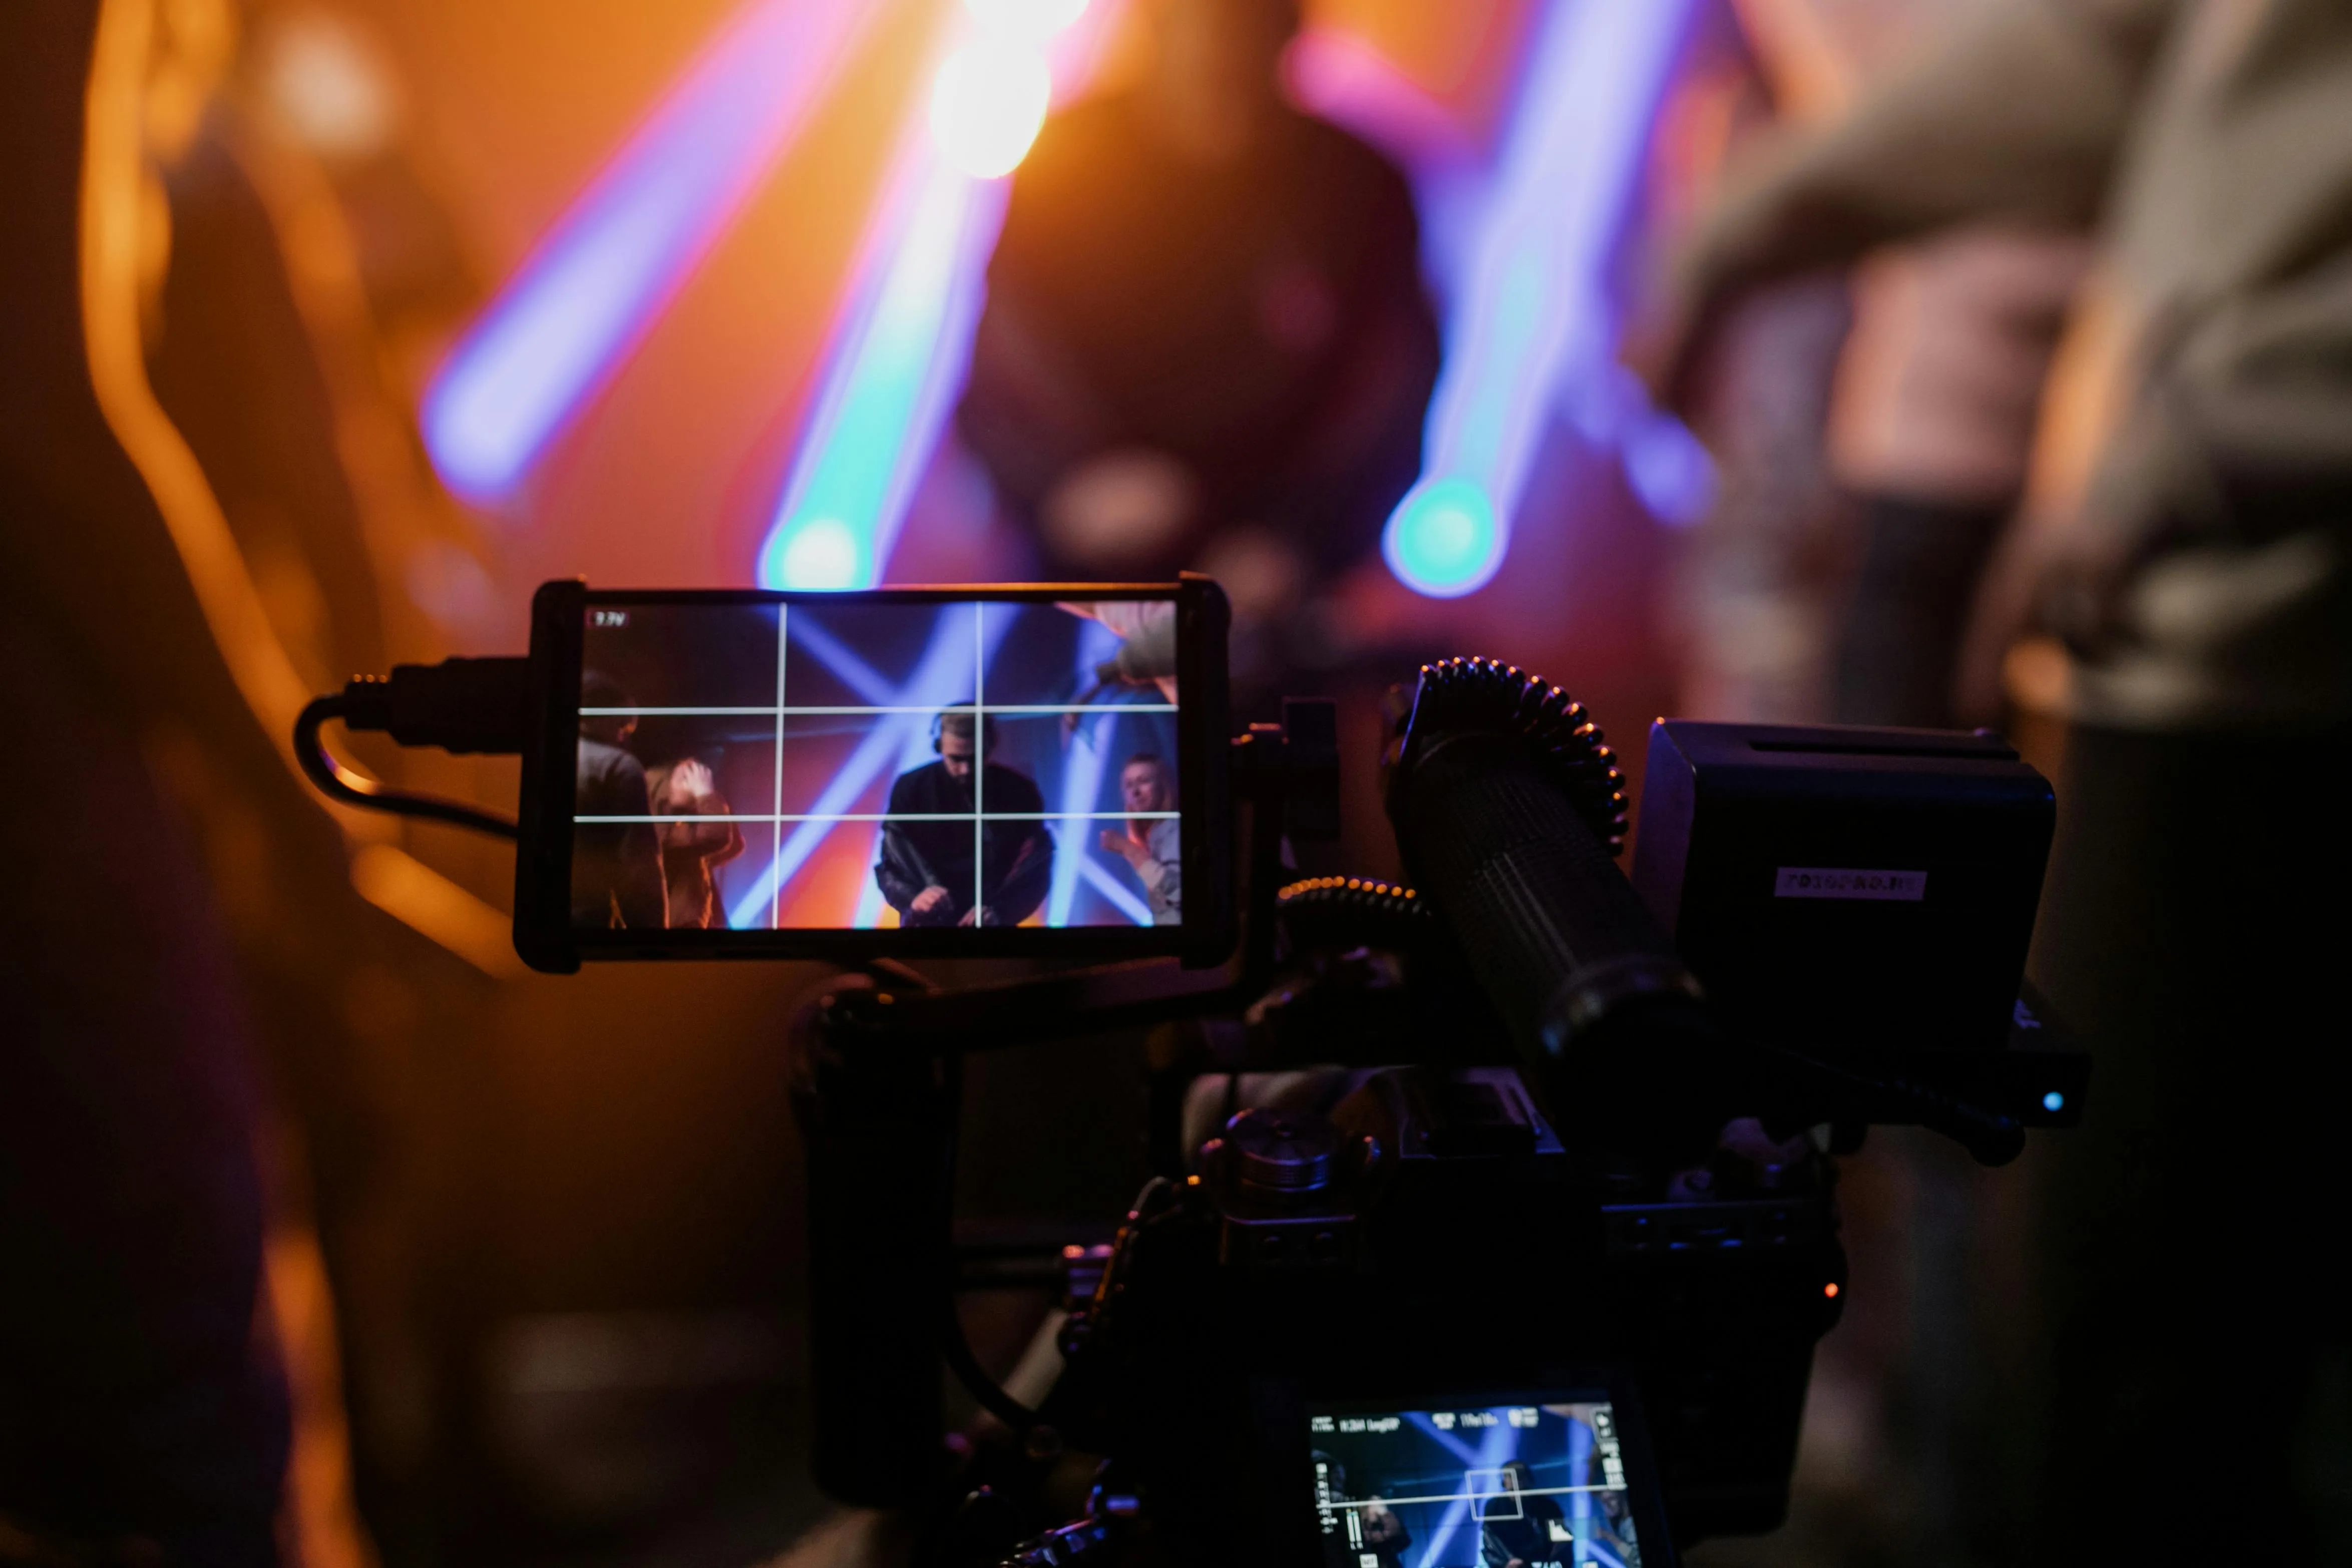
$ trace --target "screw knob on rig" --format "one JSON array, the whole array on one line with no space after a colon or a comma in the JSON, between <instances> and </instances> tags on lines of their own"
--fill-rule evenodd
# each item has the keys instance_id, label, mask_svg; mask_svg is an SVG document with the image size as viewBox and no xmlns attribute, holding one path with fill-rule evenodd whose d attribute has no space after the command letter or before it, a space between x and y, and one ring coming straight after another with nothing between
<instances>
[{"instance_id":1,"label":"screw knob on rig","mask_svg":"<svg viewBox=\"0 0 2352 1568\"><path fill-rule=\"evenodd\" d=\"M1223 1136L1241 1182L1248 1185L1290 1192L1314 1191L1328 1184L1342 1140L1338 1129L1324 1118L1310 1112L1287 1112L1252 1108L1237 1114L1227 1122Z\"/></svg>"}]
</instances>

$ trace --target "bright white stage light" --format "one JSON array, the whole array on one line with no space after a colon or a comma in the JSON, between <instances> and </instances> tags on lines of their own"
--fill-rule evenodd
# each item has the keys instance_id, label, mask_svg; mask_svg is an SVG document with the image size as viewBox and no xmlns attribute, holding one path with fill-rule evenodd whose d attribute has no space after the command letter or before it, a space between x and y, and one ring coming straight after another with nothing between
<instances>
[{"instance_id":1,"label":"bright white stage light","mask_svg":"<svg viewBox=\"0 0 2352 1568\"><path fill-rule=\"evenodd\" d=\"M1073 26L1087 10L1087 0L964 0L967 8L986 32L1000 37L1042 43Z\"/></svg>"},{"instance_id":2,"label":"bright white stage light","mask_svg":"<svg viewBox=\"0 0 2352 1568\"><path fill-rule=\"evenodd\" d=\"M775 577L784 587L806 590L844 590L863 585L866 574L862 570L861 552L856 533L840 518L822 517L806 521L784 541Z\"/></svg>"},{"instance_id":3,"label":"bright white stage light","mask_svg":"<svg viewBox=\"0 0 2352 1568\"><path fill-rule=\"evenodd\" d=\"M975 178L996 178L1010 173L1028 152L1044 122L1052 94L1051 74L1043 54L1034 47L1015 41L992 37L974 40L956 51L940 68L931 99L929 123L936 147L949 164Z\"/></svg>"}]
</instances>

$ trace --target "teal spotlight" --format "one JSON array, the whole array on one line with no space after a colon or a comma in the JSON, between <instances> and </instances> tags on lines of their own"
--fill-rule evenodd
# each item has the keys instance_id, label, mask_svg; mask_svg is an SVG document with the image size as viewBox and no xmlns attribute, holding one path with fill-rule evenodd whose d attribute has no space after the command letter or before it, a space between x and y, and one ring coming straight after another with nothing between
<instances>
[{"instance_id":1,"label":"teal spotlight","mask_svg":"<svg viewBox=\"0 0 2352 1568\"><path fill-rule=\"evenodd\" d=\"M1457 478L1418 485L1399 506L1383 532L1383 556L1398 579L1418 593L1433 597L1458 597L1484 586L1494 575L1502 560L1501 535L1493 503L1484 489L1473 480Z\"/></svg>"},{"instance_id":2,"label":"teal spotlight","mask_svg":"<svg viewBox=\"0 0 2352 1568\"><path fill-rule=\"evenodd\" d=\"M758 577L763 585L791 590L845 590L866 585L868 579L862 543L856 531L838 517L818 516L799 519L770 539Z\"/></svg>"}]
</instances>

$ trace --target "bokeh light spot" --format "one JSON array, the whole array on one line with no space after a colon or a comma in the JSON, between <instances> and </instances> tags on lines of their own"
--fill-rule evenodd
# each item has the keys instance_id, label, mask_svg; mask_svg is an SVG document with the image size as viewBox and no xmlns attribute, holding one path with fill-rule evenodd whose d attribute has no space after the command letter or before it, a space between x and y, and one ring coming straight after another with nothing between
<instances>
[{"instance_id":1,"label":"bokeh light spot","mask_svg":"<svg viewBox=\"0 0 2352 1568\"><path fill-rule=\"evenodd\" d=\"M837 517L807 518L784 532L774 546L773 570L761 572L761 580L782 589L842 590L863 585L860 544L855 530Z\"/></svg>"},{"instance_id":2,"label":"bokeh light spot","mask_svg":"<svg viewBox=\"0 0 2352 1568\"><path fill-rule=\"evenodd\" d=\"M1051 72L1044 57L1034 47L1000 38L982 38L961 47L940 65L931 99L929 122L935 146L951 166L974 178L996 178L1011 173L1027 153L1045 121L1052 92Z\"/></svg>"}]
</instances>

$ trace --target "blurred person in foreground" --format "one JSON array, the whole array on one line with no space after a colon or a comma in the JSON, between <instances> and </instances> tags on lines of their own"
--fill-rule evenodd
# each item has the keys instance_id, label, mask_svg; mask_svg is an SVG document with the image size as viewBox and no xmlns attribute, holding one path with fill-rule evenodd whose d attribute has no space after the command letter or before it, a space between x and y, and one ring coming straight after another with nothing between
<instances>
[{"instance_id":1,"label":"blurred person in foreground","mask_svg":"<svg viewBox=\"0 0 2352 1568\"><path fill-rule=\"evenodd\" d=\"M959 422L1006 505L1033 523L1045 577L1080 580L1163 578L1192 566L1218 576L1234 602L1243 666L1254 638L1372 550L1387 514L1418 475L1422 424L1438 362L1437 329L1418 273L1417 221L1405 180L1382 156L1344 132L1298 112L1283 99L1278 68L1299 19L1294 0L1151 0L1153 65L1138 89L1081 103L1052 120L1015 175Z\"/></svg>"},{"instance_id":2,"label":"blurred person in foreground","mask_svg":"<svg viewBox=\"0 0 2352 1568\"><path fill-rule=\"evenodd\" d=\"M1669 325L1650 344L1653 374L1671 400L1685 395L1712 324L1748 285L1979 219L2099 229L2103 253L2067 347L2012 572L2072 661L2060 831L2032 963L2058 1014L2094 1053L2098 1072L2084 1129L2049 1142L2052 1184L2038 1261L2046 1360L2020 1425L2038 1448L2032 1488L2011 1560L2176 1562L2207 1554L2176 1510L2184 1389L2227 1433L2200 1446L2200 1480L2234 1498L2231 1555L2262 1562L2347 1561L2347 1318L2309 1238L2330 1229L2333 1121L2346 1088L2340 1001L2324 981L2352 934L2341 900L2308 897L2352 872L2340 781L2352 759L2352 10L2336 0L1997 0L1717 211L1680 273Z\"/></svg>"},{"instance_id":3,"label":"blurred person in foreground","mask_svg":"<svg viewBox=\"0 0 2352 1568\"><path fill-rule=\"evenodd\" d=\"M1840 359L1826 432L1830 470L1854 504L1860 533L1857 569L1832 647L1829 712L1835 722L1940 727L1956 723L1960 653L1985 571L2025 491L2042 391L2072 296L2082 276L2087 247L2077 235L2021 230L1997 224L1973 226L1869 261L1854 279L1854 326Z\"/></svg>"},{"instance_id":4,"label":"blurred person in foreground","mask_svg":"<svg viewBox=\"0 0 2352 1568\"><path fill-rule=\"evenodd\" d=\"M1822 455L1854 533L1854 578L1838 607L1824 661L1828 717L1845 723L1941 726L1955 722L1959 652L1985 569L2023 497L2051 360L2087 262L2090 244L2079 228L2024 222L2000 213L1868 255L1845 280L1852 318L1829 392ZM1963 0L1738 0L1743 32L1768 63L1776 98L1796 126L1818 127L1847 113L1867 82L1903 67L1972 6Z\"/></svg>"},{"instance_id":5,"label":"blurred person in foreground","mask_svg":"<svg viewBox=\"0 0 2352 1568\"><path fill-rule=\"evenodd\" d=\"M1721 492L1676 572L1684 705L1708 716L1761 721L1936 726L1954 721L1958 656L1984 569L2022 497L2049 363L2089 251L2085 237L1994 218L1876 252L1853 270L1806 273L1751 291L1717 332L1699 418L1718 461ZM1741 53L1718 64L1696 60L1671 113L1685 127L1725 115L1735 126L1719 147L1686 132L1674 144L1698 162L1665 175L1711 189L1751 152L1840 119L1867 84L1902 68L1974 0L1733 0ZM1760 87L1771 117L1750 129L1742 111Z\"/></svg>"},{"instance_id":6,"label":"blurred person in foreground","mask_svg":"<svg viewBox=\"0 0 2352 1568\"><path fill-rule=\"evenodd\" d=\"M313 887L300 850L334 863L331 825L273 756L218 651L153 498L106 419L97 374L138 370L138 282L85 236L121 235L158 120L142 96L152 79L193 79L167 28L100 35L100 7L85 0L24 0L0 8L0 202L9 215L0 265L0 658L13 712L71 782L0 816L0 851L12 895L0 905L0 1560L238 1564L276 1563L292 1435L288 1366L268 1304L263 1258L270 1201L262 1146L267 1097L252 1000L240 976L232 889L207 870L208 823L187 780L253 782L240 849L249 903L282 900L337 935L351 926L299 898ZM93 338L100 325L132 352L107 357Z\"/></svg>"}]
</instances>

